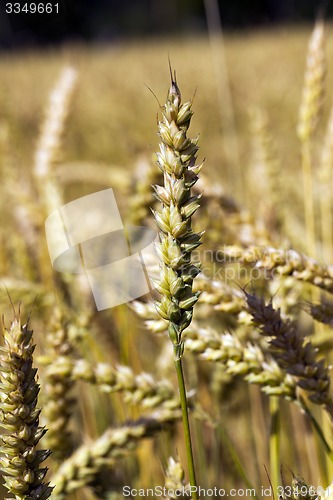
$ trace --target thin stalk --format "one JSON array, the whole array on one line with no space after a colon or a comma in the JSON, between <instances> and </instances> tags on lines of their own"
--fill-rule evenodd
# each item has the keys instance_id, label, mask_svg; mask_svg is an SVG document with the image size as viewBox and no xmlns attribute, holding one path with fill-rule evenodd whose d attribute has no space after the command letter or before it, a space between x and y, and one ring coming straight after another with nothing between
<instances>
[{"instance_id":1,"label":"thin stalk","mask_svg":"<svg viewBox=\"0 0 333 500\"><path fill-rule=\"evenodd\" d=\"M253 497L257 500L259 500L256 490L250 480L243 465L239 456L230 438L224 428L220 425L216 428L223 441L227 446L232 460L238 472L244 481L248 489L256 491Z\"/></svg>"},{"instance_id":2,"label":"thin stalk","mask_svg":"<svg viewBox=\"0 0 333 500\"><path fill-rule=\"evenodd\" d=\"M301 149L301 155L303 178L304 202L304 208L305 220L307 243L307 251L314 257L316 256L315 231L314 203L313 194L312 162L311 157L311 149L309 141L303 141Z\"/></svg>"},{"instance_id":3,"label":"thin stalk","mask_svg":"<svg viewBox=\"0 0 333 500\"><path fill-rule=\"evenodd\" d=\"M320 425L306 404L303 398L300 398L300 406L301 410L305 413L310 420L317 434L321 440L324 446L327 455L333 463L333 452L325 437L322 429Z\"/></svg>"},{"instance_id":4,"label":"thin stalk","mask_svg":"<svg viewBox=\"0 0 333 500\"><path fill-rule=\"evenodd\" d=\"M332 209L330 193L323 192L320 199L321 219L322 247L322 257L324 261L329 262L332 254L332 246L333 239L332 230L333 226Z\"/></svg>"},{"instance_id":5,"label":"thin stalk","mask_svg":"<svg viewBox=\"0 0 333 500\"><path fill-rule=\"evenodd\" d=\"M319 477L321 482L327 484L331 481L328 473L327 463L331 461L330 460L327 454L328 450L327 443L325 444L326 441L325 436L326 435L325 430L323 423L323 413L320 408L315 407L311 412L308 409L308 416L310 419L310 426L315 429L314 450L317 458L316 463L317 461L318 472L316 477Z\"/></svg>"},{"instance_id":6,"label":"thin stalk","mask_svg":"<svg viewBox=\"0 0 333 500\"><path fill-rule=\"evenodd\" d=\"M183 371L182 366L182 357L180 353L181 349L180 348L176 349L175 347L174 355L174 359L178 382L181 406L183 427L186 451L192 498L194 500L198 500L196 479L194 463L190 430L189 422L187 401Z\"/></svg>"},{"instance_id":7,"label":"thin stalk","mask_svg":"<svg viewBox=\"0 0 333 500\"><path fill-rule=\"evenodd\" d=\"M262 431L266 428L266 421L260 392L256 386L249 384L248 388L249 392L249 396L251 425L253 436L257 474L261 480L261 484L264 484L265 477L264 476L265 471L262 466L260 468L258 464L268 463L266 446L267 440L266 433Z\"/></svg>"},{"instance_id":8,"label":"thin stalk","mask_svg":"<svg viewBox=\"0 0 333 500\"><path fill-rule=\"evenodd\" d=\"M280 471L279 457L280 455L280 417L279 400L277 396L272 396L269 400L269 409L271 417L271 422L269 443L270 465L270 477L273 489L274 492L278 491Z\"/></svg>"},{"instance_id":9,"label":"thin stalk","mask_svg":"<svg viewBox=\"0 0 333 500\"><path fill-rule=\"evenodd\" d=\"M307 249L315 259L316 257L316 244L315 221L314 207L313 184L312 166L311 147L311 143L309 140L302 143L301 151L303 175L304 197L304 204L305 220L307 240ZM332 468L330 452L325 456L321 455L321 461L324 461L326 466L325 468L331 472ZM322 440L324 437L322 430L317 421L310 417L313 424ZM319 294L318 290L311 290L311 299L314 303L319 298ZM315 337L323 331L323 326L315 323ZM324 430L329 431L329 427L327 421L323 421ZM321 206L321 210L325 209L324 195L322 197ZM327 245L329 249L329 244L326 239L323 251L327 251ZM327 219L322 219L322 232L323 230L323 220L326 224Z\"/></svg>"},{"instance_id":10,"label":"thin stalk","mask_svg":"<svg viewBox=\"0 0 333 500\"><path fill-rule=\"evenodd\" d=\"M256 490L254 486L250 480L245 468L239 455L230 437L225 429L224 424L222 419L215 420L209 415L200 407L200 417L198 411L199 407L196 407L196 414L197 420L201 420L208 424L210 428L214 430L216 438L215 440L219 449L221 448L221 439L223 443L227 447L231 458L234 464L236 469L240 476L243 480L247 487L256 493L252 496L257 500L259 500ZM217 470L219 470L220 460L215 453L215 465L217 466ZM219 407L216 409L219 410Z\"/></svg>"},{"instance_id":11,"label":"thin stalk","mask_svg":"<svg viewBox=\"0 0 333 500\"><path fill-rule=\"evenodd\" d=\"M200 486L203 488L208 488L210 483L212 483L213 479L212 475L212 471L208 471L207 468L204 443L204 430L202 424L197 417L192 420L192 434L193 440L196 444L196 469L200 471L207 470L207 475L200 477ZM216 447L212 452L212 456L214 456L214 462L217 468L216 470L220 470L218 464L219 460L216 451Z\"/></svg>"},{"instance_id":12,"label":"thin stalk","mask_svg":"<svg viewBox=\"0 0 333 500\"><path fill-rule=\"evenodd\" d=\"M315 259L317 257L316 244L315 216L314 211L313 179L312 168L311 142L308 140L302 143L301 151L303 175L304 197L304 207L307 242L307 249ZM324 227L330 219L329 212L331 207L325 203L325 194L321 198L321 224L323 253L329 251L331 242L331 234L324 231ZM321 452L320 462L325 464L325 468L331 476L332 470L332 452L328 452L325 446L326 453L324 456ZM321 439L325 439L323 432L317 421L308 413L307 413L311 420L318 435ZM311 297L312 303L317 301L320 295L318 290L311 290ZM323 325L315 323L315 337L319 335L323 332ZM330 424L324 420L322 424L325 432L330 432ZM327 210L327 217L323 216L323 210ZM317 444L320 454L320 444L317 440ZM321 468L323 472L323 466Z\"/></svg>"}]
</instances>

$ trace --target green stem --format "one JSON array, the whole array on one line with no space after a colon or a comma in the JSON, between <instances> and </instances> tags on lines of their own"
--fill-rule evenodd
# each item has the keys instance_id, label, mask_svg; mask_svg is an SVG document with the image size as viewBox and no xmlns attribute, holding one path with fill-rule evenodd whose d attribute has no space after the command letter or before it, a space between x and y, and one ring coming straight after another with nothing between
<instances>
[{"instance_id":1,"label":"green stem","mask_svg":"<svg viewBox=\"0 0 333 500\"><path fill-rule=\"evenodd\" d=\"M329 261L332 253L333 234L332 233L333 222L332 213L332 206L331 193L327 193L327 186L325 190L322 194L320 198L321 216L321 225L322 247L322 257L325 261ZM329 183L329 180L326 181Z\"/></svg>"},{"instance_id":2,"label":"green stem","mask_svg":"<svg viewBox=\"0 0 333 500\"><path fill-rule=\"evenodd\" d=\"M184 378L182 366L182 353L183 345L179 344L174 346L174 360L177 374L182 414L182 419L186 450L189 474L191 490L191 494L192 500L198 500L197 487L194 464L192 446L189 422L187 401Z\"/></svg>"},{"instance_id":3,"label":"green stem","mask_svg":"<svg viewBox=\"0 0 333 500\"><path fill-rule=\"evenodd\" d=\"M278 492L280 467L279 463L280 447L280 438L279 433L280 421L279 400L277 396L272 396L269 400L269 408L271 417L270 440L269 452L270 454L270 473L272 486L274 492Z\"/></svg>"},{"instance_id":4,"label":"green stem","mask_svg":"<svg viewBox=\"0 0 333 500\"><path fill-rule=\"evenodd\" d=\"M243 466L239 456L230 438L223 427L220 425L217 430L223 441L227 445L230 455L235 466L240 475L244 481L248 489L255 492L255 494L251 496L257 500L260 498L257 495L256 490L250 480L248 476L244 467Z\"/></svg>"}]
</instances>

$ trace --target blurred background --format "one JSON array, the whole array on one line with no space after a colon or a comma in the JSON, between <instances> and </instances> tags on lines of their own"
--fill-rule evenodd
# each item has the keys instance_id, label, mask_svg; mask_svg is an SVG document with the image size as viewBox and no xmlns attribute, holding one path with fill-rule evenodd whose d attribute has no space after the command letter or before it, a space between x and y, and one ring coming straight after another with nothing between
<instances>
[{"instance_id":1,"label":"blurred background","mask_svg":"<svg viewBox=\"0 0 333 500\"><path fill-rule=\"evenodd\" d=\"M160 34L184 34L205 32L206 28L205 2L201 0L142 0L60 0L52 3L59 3L59 15L49 16L24 15L7 17L4 13L6 9L4 1L1 6L2 14L0 20L0 44L3 49L16 48L25 45L42 45L62 42L66 40L78 40L86 42L99 41L113 41L136 36L146 36ZM236 0L230 3L220 0L218 2L223 27L230 29L247 29L265 25L274 26L285 23L313 22L321 2L315 0L259 0L251 3L245 0ZM333 5L326 2L326 17L333 16Z\"/></svg>"},{"instance_id":2,"label":"blurred background","mask_svg":"<svg viewBox=\"0 0 333 500\"><path fill-rule=\"evenodd\" d=\"M6 1L0 4L0 276L15 304L23 302L21 310L27 316L38 294L33 317L38 349L44 351L45 332L53 333L50 317L54 309L54 298L59 292L71 322L81 318L77 311L87 311L94 357L100 361L128 364L136 369L160 374L166 338L149 334L126 306L97 314L91 296L72 284L72 278L53 273L45 242L44 221L54 208L77 197L109 187L114 189L123 220L138 224L152 223L150 208L154 202L150 185L159 182L154 153L158 148L157 117L170 83L168 57L175 67L184 102L194 98L190 138L200 134L199 160L207 158L202 175L207 203L198 219L198 230L206 229L205 246L217 249L225 244L268 244L278 248L292 248L331 263L332 241L327 246L327 253L320 253L325 235L320 234L319 202L324 184L330 209L322 227L331 239L332 194L331 165L326 176L320 176L320 159L332 102L333 77L330 62L333 58L331 27L333 3L313 0L108 0L58 0L59 14L6 14ZM216 395L216 422L222 416L236 450L256 486L268 483L263 464L269 464L269 422L268 399L237 379L225 381L218 364L216 369L192 362L189 390L198 385L205 409L211 411L213 388ZM299 141L296 133L309 40L316 18L321 12L325 18L326 92L313 144L314 198L318 253L308 251L304 230L304 195ZM308 422L287 405L282 407L283 414L281 463L288 464L313 484L328 484L333 474L333 464L327 465L324 453L319 451ZM201 462L207 484L221 477L227 486L244 485L221 439L212 429L197 424L196 447L203 450ZM82 434L97 437L109 424L117 425L132 414L127 403L95 401L88 390L79 394L80 416L74 415L83 426L75 424L77 444L83 440ZM141 456L144 484L150 485L164 477L159 459L148 469L146 465L154 455L167 459L163 442L158 451L148 442ZM233 312L219 312L216 321L218 328L238 328ZM42 151L49 148L48 176L41 176L37 167L38 151ZM69 64L78 77L63 91L61 74ZM0 289L1 312L11 319L12 313L6 288ZM292 314L304 313L294 281L289 289L297 292ZM58 122L57 141L46 140L53 119ZM305 331L313 333L313 320L305 320ZM57 97L68 92L62 112ZM182 450L182 441L177 440L172 453ZM248 329L241 325L239 330L247 341ZM143 485L137 466L136 482ZM284 292L269 289L269 296ZM296 444L290 443L290 435L294 435Z\"/></svg>"},{"instance_id":3,"label":"blurred background","mask_svg":"<svg viewBox=\"0 0 333 500\"><path fill-rule=\"evenodd\" d=\"M260 0L250 3L244 0L229 2L214 0L110 0L58 0L58 14L6 14L6 2L0 5L0 101L5 140L18 170L25 169L32 160L48 96L63 65L73 63L80 74L70 113L60 159L71 161L101 162L128 170L152 157L157 145L155 117L159 106L147 85L162 102L168 83L168 56L177 72L184 98L190 99L197 87L196 117L193 121L193 134L201 132L201 148L215 167L214 174L239 201L249 205L254 196L249 178L254 172L249 167L253 162L253 109L259 106L267 115L267 126L274 123L274 142L287 176L298 160L298 143L295 132L302 87L308 38L316 18L322 12L328 24L333 13L333 2L310 0ZM327 52L331 50L331 38L327 35ZM284 145L279 152L279 142Z\"/></svg>"}]
</instances>

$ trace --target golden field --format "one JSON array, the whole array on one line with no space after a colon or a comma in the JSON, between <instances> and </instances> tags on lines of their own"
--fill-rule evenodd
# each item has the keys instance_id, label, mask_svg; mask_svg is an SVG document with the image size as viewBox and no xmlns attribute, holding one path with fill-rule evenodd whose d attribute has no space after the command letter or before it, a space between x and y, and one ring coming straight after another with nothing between
<instances>
[{"instance_id":1,"label":"golden field","mask_svg":"<svg viewBox=\"0 0 333 500\"><path fill-rule=\"evenodd\" d=\"M176 73L184 102L192 100L193 115L189 137L200 136L198 158L205 161L197 190L204 192L192 223L197 230L204 231L200 256L205 273L193 285L202 293L194 309L194 322L185 335L184 367L198 484L204 488L256 488L256 498L265 499L261 487L277 489L282 465L286 483L291 484L291 470L298 478L292 483L326 487L332 482L332 427L329 392L316 402L317 384L331 378L333 309L332 204L333 138L327 133L332 101L333 42L329 26L325 27L326 70L320 67L322 55L314 54L311 69L315 76L310 101L315 109L303 114L303 120L312 119L309 135L299 141L297 132L308 46L312 28L287 26L278 29L226 34L224 39L198 36L137 40L107 45L66 45L60 48L0 54L0 249L1 311L8 337L15 314L25 324L29 315L36 345L33 365L38 368L40 423L49 429L40 445L54 452L46 461L55 499L121 499L124 484L143 489L164 484L169 456L181 462L186 478L169 477L169 486L188 482L185 451L178 409L178 390L168 335L148 296L135 303L97 312L93 299L78 277L53 271L46 247L44 221L56 205L110 187L114 189L123 221L155 227L149 206L158 206L149 184L163 183L153 154L158 150L157 122L170 84L168 56ZM57 113L48 100L66 66L73 66L77 76L66 97L54 143L42 139L48 124ZM262 333L267 325L256 318L243 290L281 309L281 323L272 334ZM36 150L50 148L46 176L40 176L36 169ZM122 429L103 453L93 446L110 429ZM282 323L293 338L274 351L270 342L282 332ZM157 423L137 437L130 434L132 426L147 425L149 419ZM293 386L290 398L276 389L287 382ZM2 396L0 407L3 421L6 398ZM287 488L284 498L317 498L313 496L287 496ZM231 334L236 347L226 346ZM72 452L85 445L80 457ZM1 375L2 392L8 379ZM6 355L4 348L0 362L0 371ZM292 349L296 359L291 367L290 358ZM277 371L270 380L269 369ZM57 491L56 478L63 486Z\"/></svg>"}]
</instances>

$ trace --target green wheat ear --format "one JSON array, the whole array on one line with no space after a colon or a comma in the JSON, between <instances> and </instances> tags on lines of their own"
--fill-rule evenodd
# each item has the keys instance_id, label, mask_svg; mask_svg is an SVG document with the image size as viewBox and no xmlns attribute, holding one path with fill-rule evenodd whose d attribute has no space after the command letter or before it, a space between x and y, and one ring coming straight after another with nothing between
<instances>
[{"instance_id":1,"label":"green wheat ear","mask_svg":"<svg viewBox=\"0 0 333 500\"><path fill-rule=\"evenodd\" d=\"M17 500L45 500L50 497L52 489L48 484L43 482L48 468L40 468L41 463L51 454L49 450L37 450L37 445L47 429L39 426L40 409L37 408L39 386L36 382L37 369L33 368L33 354L35 347L32 341L32 331L28 329L28 324L22 325L17 317L8 329L3 330L4 345L0 350L0 416L1 426L8 432L0 436L1 447L0 470L3 474L5 487L14 495Z\"/></svg>"},{"instance_id":2,"label":"green wheat ear","mask_svg":"<svg viewBox=\"0 0 333 500\"><path fill-rule=\"evenodd\" d=\"M160 150L157 154L157 163L163 174L164 186L157 185L153 186L157 198L162 204L162 210L153 212L157 224L160 230L160 243L156 245L160 263L160 279L154 284L162 297L160 301L156 303L156 308L161 317L168 321L168 332L175 349L179 351L182 347L181 335L191 322L193 314L193 308L198 299L200 292L192 292L193 279L200 273L200 265L193 263L191 257L192 251L200 245L201 234L195 233L191 226L191 220L193 215L199 207L200 194L192 196L191 189L198 179L198 175L203 165L196 165L196 158L198 138L194 139L186 138L192 115L191 101L181 104L181 94L176 82L173 80L168 93L166 103L162 108L163 120L159 122Z\"/></svg>"}]
</instances>

